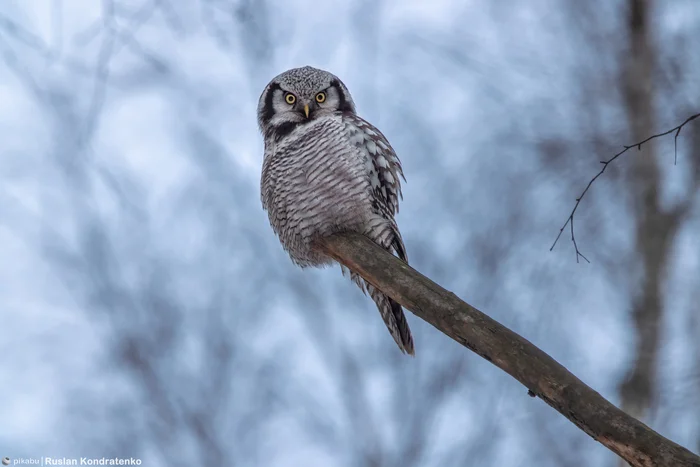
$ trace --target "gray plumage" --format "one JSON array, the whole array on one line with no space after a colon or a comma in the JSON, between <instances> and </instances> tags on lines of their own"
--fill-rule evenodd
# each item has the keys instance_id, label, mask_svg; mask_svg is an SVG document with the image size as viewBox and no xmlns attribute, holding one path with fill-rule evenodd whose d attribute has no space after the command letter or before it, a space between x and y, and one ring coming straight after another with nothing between
<instances>
[{"instance_id":1,"label":"gray plumage","mask_svg":"<svg viewBox=\"0 0 700 467\"><path fill-rule=\"evenodd\" d=\"M258 122L264 137L265 149L261 180L261 199L273 229L293 261L301 267L328 265L332 259L313 249L312 244L316 239L343 231L354 231L365 235L406 262L406 251L394 216L398 211L401 188L399 179L403 174L399 159L382 133L355 113L355 105L345 85L334 74L307 66L286 71L273 79L261 94L258 109ZM355 273L350 272L351 279L374 300L387 327L401 350L413 355L414 349L411 333L401 306Z\"/></svg>"}]
</instances>

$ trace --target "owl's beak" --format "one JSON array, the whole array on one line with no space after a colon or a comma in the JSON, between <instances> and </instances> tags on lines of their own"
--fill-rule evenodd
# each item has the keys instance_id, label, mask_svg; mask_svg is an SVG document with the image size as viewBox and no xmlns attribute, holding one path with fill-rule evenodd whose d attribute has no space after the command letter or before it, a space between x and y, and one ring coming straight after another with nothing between
<instances>
[{"instance_id":1,"label":"owl's beak","mask_svg":"<svg viewBox=\"0 0 700 467\"><path fill-rule=\"evenodd\" d=\"M307 103L305 106L304 104L304 112L307 119L309 116L309 107Z\"/></svg>"}]
</instances>

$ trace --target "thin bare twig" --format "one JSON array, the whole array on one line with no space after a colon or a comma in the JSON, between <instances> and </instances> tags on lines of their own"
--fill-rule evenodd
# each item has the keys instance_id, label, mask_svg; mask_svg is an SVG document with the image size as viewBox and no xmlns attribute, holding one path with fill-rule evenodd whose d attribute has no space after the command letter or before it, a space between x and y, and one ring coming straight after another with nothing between
<instances>
[{"instance_id":1,"label":"thin bare twig","mask_svg":"<svg viewBox=\"0 0 700 467\"><path fill-rule=\"evenodd\" d=\"M640 151L642 145L654 139L668 135L675 132L674 139L674 166L677 162L677 139L683 127L700 116L700 112L692 115L679 125L662 133L655 134L640 142L630 145L626 145L623 149L608 160L600 161L602 168L589 182L581 194L576 200L574 207L566 221L561 228L554 242L550 248L550 252L555 247L567 225L570 225L571 238L576 254L576 261L579 262L579 257L591 263L580 251L575 240L574 221L574 217L581 201L592 185L605 171L609 164L625 153L629 150L636 147Z\"/></svg>"}]
</instances>

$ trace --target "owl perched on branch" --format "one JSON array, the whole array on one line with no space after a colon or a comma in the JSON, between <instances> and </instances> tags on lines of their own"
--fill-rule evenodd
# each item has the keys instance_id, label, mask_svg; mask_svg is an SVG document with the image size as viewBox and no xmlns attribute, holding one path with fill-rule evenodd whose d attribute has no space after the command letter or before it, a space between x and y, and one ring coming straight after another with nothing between
<instances>
[{"instance_id":1,"label":"owl perched on branch","mask_svg":"<svg viewBox=\"0 0 700 467\"><path fill-rule=\"evenodd\" d=\"M302 267L328 265L332 259L312 247L316 239L347 231L362 233L403 260L407 260L405 248L394 216L398 211L401 188L399 179L403 174L399 159L382 133L356 114L354 102L346 86L332 73L306 66L289 70L272 79L261 95L258 107L258 123L263 134L265 147L261 181L262 207L267 211L271 225L293 262ZM401 306L354 272L350 272L351 279L374 300L388 329L401 351L414 356L413 338Z\"/></svg>"}]
</instances>

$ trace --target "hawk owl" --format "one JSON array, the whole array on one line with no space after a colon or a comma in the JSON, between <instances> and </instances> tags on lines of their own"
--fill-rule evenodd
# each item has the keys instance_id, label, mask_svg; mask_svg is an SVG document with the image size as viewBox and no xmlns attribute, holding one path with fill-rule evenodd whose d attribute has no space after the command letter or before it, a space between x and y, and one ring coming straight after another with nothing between
<instances>
[{"instance_id":1,"label":"hawk owl","mask_svg":"<svg viewBox=\"0 0 700 467\"><path fill-rule=\"evenodd\" d=\"M273 229L294 263L302 267L329 265L332 259L312 247L314 240L343 231L360 232L406 262L407 254L394 215L398 212L401 189L399 177L404 178L400 161L388 141L378 129L357 115L351 95L341 80L327 71L307 66L288 70L274 78L266 87L259 100L257 116L260 129L264 137L264 159L261 178L261 199ZM354 272L350 272L351 279L374 300L390 333L402 352L414 355L413 338L401 306ZM344 274L348 271L341 265Z\"/></svg>"}]
</instances>

